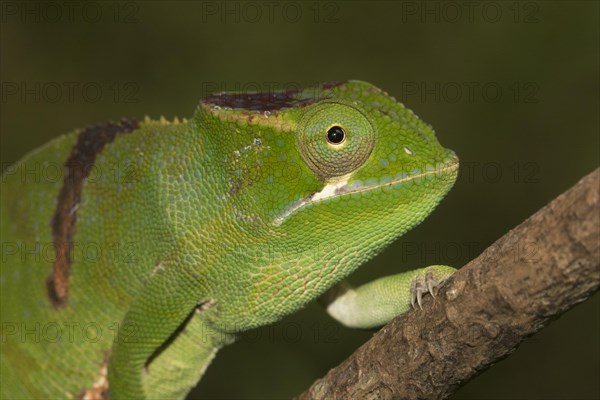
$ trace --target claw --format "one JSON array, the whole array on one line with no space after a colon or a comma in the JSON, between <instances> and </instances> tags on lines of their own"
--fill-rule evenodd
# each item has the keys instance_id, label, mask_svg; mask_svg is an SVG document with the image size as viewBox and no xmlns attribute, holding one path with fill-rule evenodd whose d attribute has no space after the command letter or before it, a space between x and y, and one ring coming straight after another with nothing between
<instances>
[{"instance_id":1,"label":"claw","mask_svg":"<svg viewBox=\"0 0 600 400\"><path fill-rule=\"evenodd\" d=\"M439 283L433 276L432 272L427 272L425 279L428 291L434 299L436 297L437 287Z\"/></svg>"},{"instance_id":2,"label":"claw","mask_svg":"<svg viewBox=\"0 0 600 400\"><path fill-rule=\"evenodd\" d=\"M416 288L416 284L417 280L416 279L411 282L410 295L411 306L414 310L416 308L415 305L416 295L415 297Z\"/></svg>"},{"instance_id":3,"label":"claw","mask_svg":"<svg viewBox=\"0 0 600 400\"><path fill-rule=\"evenodd\" d=\"M423 293L427 292L427 289L423 287L423 283L422 283L421 279L417 278L412 281L411 286L410 296L411 300L411 305L413 309L416 309L417 304L421 310L422 308L422 297Z\"/></svg>"}]
</instances>

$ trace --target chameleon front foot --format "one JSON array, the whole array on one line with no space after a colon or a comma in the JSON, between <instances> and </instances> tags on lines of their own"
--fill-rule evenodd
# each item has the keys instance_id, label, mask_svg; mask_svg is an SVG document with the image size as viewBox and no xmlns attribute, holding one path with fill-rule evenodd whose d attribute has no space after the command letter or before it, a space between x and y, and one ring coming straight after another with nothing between
<instances>
[{"instance_id":1,"label":"chameleon front foot","mask_svg":"<svg viewBox=\"0 0 600 400\"><path fill-rule=\"evenodd\" d=\"M456 269L443 265L435 265L424 268L381 278L356 288L351 287L345 283L340 284L332 289L325 296L324 302L330 315L345 326L359 328L371 328L383 325L396 316L404 313L418 305L422 309L422 296L428 293L435 296L439 287Z\"/></svg>"},{"instance_id":2,"label":"chameleon front foot","mask_svg":"<svg viewBox=\"0 0 600 400\"><path fill-rule=\"evenodd\" d=\"M429 293L434 299L441 285L455 270L454 268L446 266L440 265L438 266L432 266L425 269L425 274L419 274L412 280L410 290L410 301L412 309L416 309L417 305L422 310L422 296Z\"/></svg>"}]
</instances>

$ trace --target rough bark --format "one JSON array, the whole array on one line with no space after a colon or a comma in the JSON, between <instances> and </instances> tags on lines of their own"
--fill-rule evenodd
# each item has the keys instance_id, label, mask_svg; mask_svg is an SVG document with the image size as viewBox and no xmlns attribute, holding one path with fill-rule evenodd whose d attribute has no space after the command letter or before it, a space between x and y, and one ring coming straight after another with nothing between
<instances>
[{"instance_id":1,"label":"rough bark","mask_svg":"<svg viewBox=\"0 0 600 400\"><path fill-rule=\"evenodd\" d=\"M435 300L427 298L422 311L410 312L393 320L346 360L313 385L297 399L402 399L447 398L462 384L479 372L514 351L522 341L545 326L551 320L592 295L600 286L600 214L599 203L600 167L501 238L452 276L441 288Z\"/></svg>"}]
</instances>

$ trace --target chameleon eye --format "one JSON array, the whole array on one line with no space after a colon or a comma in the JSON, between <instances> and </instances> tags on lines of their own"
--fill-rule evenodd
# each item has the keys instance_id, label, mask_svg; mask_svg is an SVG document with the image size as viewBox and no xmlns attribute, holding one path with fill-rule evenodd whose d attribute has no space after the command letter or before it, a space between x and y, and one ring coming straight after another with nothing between
<instances>
[{"instance_id":1,"label":"chameleon eye","mask_svg":"<svg viewBox=\"0 0 600 400\"><path fill-rule=\"evenodd\" d=\"M345 131L339 126L334 126L330 128L329 129L326 136L329 143L336 145L341 144L345 139L345 135L346 137Z\"/></svg>"},{"instance_id":2,"label":"chameleon eye","mask_svg":"<svg viewBox=\"0 0 600 400\"><path fill-rule=\"evenodd\" d=\"M299 148L307 165L323 180L348 174L358 168L367 160L373 148L375 133L372 124L365 114L355 107L342 103L326 101L308 107L299 122L297 136Z\"/></svg>"}]
</instances>

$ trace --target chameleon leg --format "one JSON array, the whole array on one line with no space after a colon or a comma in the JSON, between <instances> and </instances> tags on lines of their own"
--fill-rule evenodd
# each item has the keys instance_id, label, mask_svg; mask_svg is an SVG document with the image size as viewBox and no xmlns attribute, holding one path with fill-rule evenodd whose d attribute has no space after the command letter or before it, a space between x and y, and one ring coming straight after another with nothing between
<instances>
[{"instance_id":1,"label":"chameleon leg","mask_svg":"<svg viewBox=\"0 0 600 400\"><path fill-rule=\"evenodd\" d=\"M454 272L454 268L443 265L434 265L428 267L384 277L355 288L350 287L346 282L341 282L323 295L319 302L325 305L328 313L345 326L356 328L371 328L383 325L398 315L408 311L410 307L420 306L422 295L428 293L434 296L438 286Z\"/></svg>"},{"instance_id":2,"label":"chameleon leg","mask_svg":"<svg viewBox=\"0 0 600 400\"><path fill-rule=\"evenodd\" d=\"M145 372L148 362L159 352L163 345L176 335L184 322L195 322L193 313L198 309L198 305L204 303L201 290L193 277L187 274L181 264L165 262L162 270L156 272L149 281L143 294L133 302L126 315L122 325L134 333L126 337L118 337L110 356L108 367L109 396L111 400L147 398L142 382L142 377ZM158 363L157 369L161 368L162 361ZM209 358L205 349L204 356ZM212 343L210 347L215 347Z\"/></svg>"},{"instance_id":3,"label":"chameleon leg","mask_svg":"<svg viewBox=\"0 0 600 400\"><path fill-rule=\"evenodd\" d=\"M233 336L222 333L214 332L203 319L201 311L195 310L180 331L176 333L168 343L151 361L142 375L142 385L148 398L167 399L183 399L187 394L198 382L220 347L229 341L233 341Z\"/></svg>"}]
</instances>

